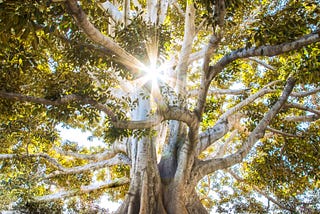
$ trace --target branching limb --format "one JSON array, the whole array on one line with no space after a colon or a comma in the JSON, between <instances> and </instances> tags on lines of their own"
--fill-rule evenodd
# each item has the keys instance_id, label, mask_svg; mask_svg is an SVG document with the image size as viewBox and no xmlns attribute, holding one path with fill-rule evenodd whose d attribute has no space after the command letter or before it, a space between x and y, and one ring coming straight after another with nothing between
<instances>
[{"instance_id":1,"label":"branching limb","mask_svg":"<svg viewBox=\"0 0 320 214\"><path fill-rule=\"evenodd\" d=\"M250 96L235 106L231 108L222 115L220 116L216 125L204 132L200 134L200 140L197 146L196 151L196 155L198 155L204 150L212 144L221 138L227 133L228 133L231 127L231 124L228 125L228 123L229 117L235 113L240 111L240 109L247 105L251 103L255 100L265 95L265 94L274 92L275 91L269 88L269 87L279 82L280 81L274 81L268 84L256 93Z\"/></svg>"},{"instance_id":2,"label":"branching limb","mask_svg":"<svg viewBox=\"0 0 320 214\"><path fill-rule=\"evenodd\" d=\"M261 195L262 195L275 204L280 208L286 210L290 211L291 212L297 212L291 208L287 207L281 203L279 202L268 194L260 189L260 188L255 185L248 184L246 181L231 170L229 169L224 170L227 172L235 179L239 182L244 183L252 187L255 191Z\"/></svg>"},{"instance_id":3,"label":"branching limb","mask_svg":"<svg viewBox=\"0 0 320 214\"><path fill-rule=\"evenodd\" d=\"M255 143L264 136L265 131L271 120L275 117L282 107L286 101L290 94L294 86L295 82L294 78L289 78L282 94L279 99L269 111L265 115L261 121L260 121L256 127L250 134L247 139L238 151L234 153L223 158L217 158L205 161L201 161L194 167L193 172L193 176L192 180L196 183L198 181L204 176L217 170L227 168L242 161L248 154Z\"/></svg>"},{"instance_id":4,"label":"branching limb","mask_svg":"<svg viewBox=\"0 0 320 214\"><path fill-rule=\"evenodd\" d=\"M83 166L80 166L71 168L67 168L63 166L55 159L44 153L38 153L34 154L0 154L0 160L21 159L31 158L38 157L42 158L46 160L53 166L58 170L46 176L47 179L58 175L74 174L91 170L94 170L107 167L110 166L122 164L126 165L130 165L131 162L129 158L123 154L118 154L112 158L110 159L96 162L87 164Z\"/></svg>"},{"instance_id":5,"label":"branching limb","mask_svg":"<svg viewBox=\"0 0 320 214\"><path fill-rule=\"evenodd\" d=\"M224 114L220 116L219 120L223 120L221 121L227 120L228 117L233 114L237 112L242 108L250 104L257 99L269 93L275 92L275 90L269 88L272 86L280 82L282 82L278 80L271 82L265 86L256 93L250 96L233 107L227 110Z\"/></svg>"},{"instance_id":6,"label":"branching limb","mask_svg":"<svg viewBox=\"0 0 320 214\"><path fill-rule=\"evenodd\" d=\"M75 102L77 102L81 104L89 104L96 108L98 110L102 111L112 119L110 120L117 121L116 116L113 112L113 110L102 104L88 97L86 97L74 94L66 95L62 97L55 100L51 100L43 98L39 98L31 96L21 94L17 93L1 91L0 89L0 98L2 98L23 102L29 102L39 104L57 106L63 105Z\"/></svg>"},{"instance_id":7,"label":"branching limb","mask_svg":"<svg viewBox=\"0 0 320 214\"><path fill-rule=\"evenodd\" d=\"M47 179L60 175L76 174L79 173L87 171L95 170L111 166L123 164L121 165L130 165L131 163L130 159L126 156L122 154L117 154L117 155L110 159L96 162L91 163L81 166L74 167L70 168L68 168L61 166L58 169L58 171L56 171L50 174L45 177Z\"/></svg>"},{"instance_id":8,"label":"branching limb","mask_svg":"<svg viewBox=\"0 0 320 214\"><path fill-rule=\"evenodd\" d=\"M109 50L115 55L120 58L120 62L126 66L133 71L136 71L144 65L137 59L133 56L127 52L111 39L104 35L96 28L94 26L88 19L87 16L80 6L77 2L76 0L66 0L66 5L70 14L76 19L77 23L77 24L92 41L96 43L101 45Z\"/></svg>"},{"instance_id":9,"label":"branching limb","mask_svg":"<svg viewBox=\"0 0 320 214\"><path fill-rule=\"evenodd\" d=\"M224 67L233 61L234 61L241 58L245 58L257 56L273 56L285 53L294 50L296 50L304 46L320 41L320 37L318 33L313 33L306 35L294 41L281 44L277 45L263 46L246 49L242 48L230 53L226 55L222 58L214 65L210 67L209 76L209 80L212 80L217 74L221 72Z\"/></svg>"},{"instance_id":10,"label":"branching limb","mask_svg":"<svg viewBox=\"0 0 320 214\"><path fill-rule=\"evenodd\" d=\"M51 100L43 98L39 98L31 96L19 94L20 93L6 92L0 90L0 98L2 98L22 102L28 102L45 105L59 106L71 103L79 103L84 105L88 104L97 109L105 113L111 118L111 122L116 128L129 129L138 129L151 128L156 126L160 124L164 120L178 120L186 123L189 125L194 122L195 116L192 112L175 107L166 107L166 109L161 112L161 114L158 113L151 117L145 120L137 121L124 121L118 120L113 112L113 110L102 104L88 97L81 96L76 94L66 95L60 98L55 100Z\"/></svg>"},{"instance_id":11,"label":"branching limb","mask_svg":"<svg viewBox=\"0 0 320 214\"><path fill-rule=\"evenodd\" d=\"M85 186L81 186L79 189L69 190L64 191L48 195L40 196L33 198L34 201L39 202L48 202L53 201L60 200L64 198L75 196L77 195L91 192L107 188L113 188L122 186L126 184L129 184L130 180L131 179L127 178L123 177L123 178L116 179L112 181L107 182L103 182L95 184Z\"/></svg>"},{"instance_id":12,"label":"branching limb","mask_svg":"<svg viewBox=\"0 0 320 214\"><path fill-rule=\"evenodd\" d=\"M316 33L312 33L304 36L294 41L277 45L263 46L246 49L242 48L228 54L223 57L214 65L210 67L207 77L202 79L199 96L197 103L196 111L197 111L199 115L202 115L204 108L207 95L208 89L213 78L217 76L228 64L238 59L251 57L258 56L273 56L285 53L294 50L296 50L304 46L320 41L320 37L317 31Z\"/></svg>"}]
</instances>

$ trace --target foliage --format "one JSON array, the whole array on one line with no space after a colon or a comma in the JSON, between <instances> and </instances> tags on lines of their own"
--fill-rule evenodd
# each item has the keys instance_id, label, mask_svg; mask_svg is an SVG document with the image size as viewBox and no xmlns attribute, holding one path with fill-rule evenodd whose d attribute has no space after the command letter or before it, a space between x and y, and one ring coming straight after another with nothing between
<instances>
[{"instance_id":1,"label":"foliage","mask_svg":"<svg viewBox=\"0 0 320 214\"><path fill-rule=\"evenodd\" d=\"M140 98L129 96L130 89L122 90L121 83L138 79L142 75L131 72L114 53L89 39L73 19L64 3L46 0L24 1L0 0L0 92L20 94L56 102L70 95L75 95L101 103L112 111L118 121L130 121L129 112L142 102ZM95 181L112 180L130 176L130 168L125 165L117 165L109 168L55 176L49 180L45 177L57 172L57 167L49 160L31 154L47 154L63 167L72 168L90 164L91 160L62 155L54 148L58 147L66 151L85 155L102 153L106 149L110 149L119 142L130 137L142 138L146 136L151 138L157 135L154 130L117 128L114 124L114 118L104 114L93 105L75 101L55 106L29 102L19 102L19 98L9 99L0 97L0 154L19 155L9 160L0 160L0 209L7 209L15 201L18 208L30 213L45 213L49 210L63 211L65 205L61 199L56 202L35 202L33 198L50 194L55 190L78 189ZM198 183L197 190L202 202L207 208L219 212L246 212L259 213L299 208L316 213L319 209L320 124L319 119L312 121L284 121L289 116L307 116L313 113L296 108L284 107L268 126L288 135L278 133L261 139L244 162L231 168L243 177L241 181L221 171L210 174ZM319 0L283 0L275 1L259 0L249 1L225 0L226 13L223 25L219 23L217 1L195 0L194 4L196 11L196 26L197 36L193 42L192 53L201 50L213 31L224 36L211 59L210 65L214 65L231 52L239 49L244 51L253 47L277 45L294 41L303 36L319 30ZM320 87L320 42L277 56L257 58L275 69L269 69L251 59L236 60L227 65L213 80L210 87L218 89L228 89L239 86L247 92L235 95L212 94L207 97L200 129L204 132L215 124L221 115L273 81L282 81L269 88L273 91L250 103L237 112L243 116L237 135L231 142L225 156L240 147L268 111L277 101L283 90L283 82L292 76L298 79L293 93L315 90ZM174 6L170 5L164 22L158 26L144 20L145 12L131 5L132 16L128 25L114 23L110 14L98 6L99 1L81 1L81 6L94 26L146 65L151 64L148 48L153 47L157 57L157 65L178 60L184 35L184 18ZM114 201L123 199L129 188L128 183L118 187L101 190L71 198L67 204L67 210L72 213L89 212L91 205L105 193ZM76 143L61 140L58 129L61 125L66 128L79 128L84 131L91 131L94 138L103 140L105 148L81 148ZM193 62L188 71L188 91L200 88L201 62ZM289 102L300 104L319 112L319 92L309 97L290 97ZM168 82L160 86L164 101L175 104L180 95L174 92ZM269 206L259 200L257 189L280 202L284 207ZM210 157L219 149L211 147L199 155L200 160ZM190 108L195 109L195 98L190 98L186 100ZM186 7L186 1L177 1L183 11ZM173 72L177 68L175 64L166 70ZM219 143L225 143L230 134L223 137ZM142 101L150 98L146 94ZM144 7L145 1L138 1ZM151 116L158 112L148 112Z\"/></svg>"}]
</instances>

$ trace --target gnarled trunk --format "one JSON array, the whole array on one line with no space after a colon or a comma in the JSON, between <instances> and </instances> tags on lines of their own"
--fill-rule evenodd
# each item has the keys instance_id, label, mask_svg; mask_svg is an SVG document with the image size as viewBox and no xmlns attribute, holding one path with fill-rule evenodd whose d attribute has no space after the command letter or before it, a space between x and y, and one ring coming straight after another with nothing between
<instances>
[{"instance_id":1,"label":"gnarled trunk","mask_svg":"<svg viewBox=\"0 0 320 214\"><path fill-rule=\"evenodd\" d=\"M157 164L156 151L156 146L158 138L154 137L145 137L139 140L133 140L131 144L131 155L132 159L131 178L130 188L124 202L118 210L117 213L123 214L126 213L153 213L160 214L164 213L173 214L177 213L181 214L188 213L208 213L201 203L193 187L188 186L189 182L190 176L187 176L181 180L175 177L179 163L179 156L181 146L186 140L186 127L180 123L173 121L169 122L169 135L162 149L162 154L160 162Z\"/></svg>"},{"instance_id":2,"label":"gnarled trunk","mask_svg":"<svg viewBox=\"0 0 320 214\"><path fill-rule=\"evenodd\" d=\"M202 205L195 191L188 193L186 185L189 182L187 177L183 183L177 183L173 177L176 169L176 158L170 156L162 159L158 166L155 159L156 152L154 142L151 138L144 138L138 141L134 141L132 147L136 147L136 153L133 156L133 162L131 172L132 177L129 190L123 203L117 212L121 214L130 213L130 214L139 213L152 213L161 214L166 213L171 214L180 213L178 214L189 213L207 213L206 209Z\"/></svg>"}]
</instances>

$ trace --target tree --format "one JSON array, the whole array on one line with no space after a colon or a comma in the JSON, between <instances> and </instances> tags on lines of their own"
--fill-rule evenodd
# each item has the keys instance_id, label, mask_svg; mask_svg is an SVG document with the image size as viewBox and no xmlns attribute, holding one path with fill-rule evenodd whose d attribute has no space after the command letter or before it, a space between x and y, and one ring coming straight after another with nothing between
<instances>
[{"instance_id":1,"label":"tree","mask_svg":"<svg viewBox=\"0 0 320 214\"><path fill-rule=\"evenodd\" d=\"M265 211L270 208L256 200L258 193L274 204L273 209L291 212L306 211L319 212L319 175L320 61L319 0L291 1L188 0L142 1L78 1L74 0L22 1L1 0L0 4L1 46L0 94L1 190L2 209L12 202L21 209L44 213L46 209L62 211L66 197L71 211L80 212L76 204L80 202L87 212L95 212L90 204L107 191L115 200L124 198L117 213L206 213L215 205L221 211L231 206L238 211ZM83 148L72 142L62 142L57 129L59 125L91 131L94 138L102 139L107 147ZM226 191L222 186L227 186L231 192Z\"/></svg>"}]
</instances>

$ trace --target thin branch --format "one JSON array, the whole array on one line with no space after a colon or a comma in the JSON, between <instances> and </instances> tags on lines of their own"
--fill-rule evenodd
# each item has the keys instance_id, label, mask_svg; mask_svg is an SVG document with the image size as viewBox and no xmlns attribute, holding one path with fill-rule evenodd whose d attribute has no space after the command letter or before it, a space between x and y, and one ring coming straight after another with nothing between
<instances>
[{"instance_id":1,"label":"thin branch","mask_svg":"<svg viewBox=\"0 0 320 214\"><path fill-rule=\"evenodd\" d=\"M295 212L297 210L290 209L292 208L287 207L263 191L258 187L255 185L248 184L246 181L231 170L229 169L224 170L227 172L239 182L244 183L250 186L257 192L261 195L262 195L275 204L280 208L283 209L287 210L291 212Z\"/></svg>"},{"instance_id":2,"label":"thin branch","mask_svg":"<svg viewBox=\"0 0 320 214\"><path fill-rule=\"evenodd\" d=\"M246 88L247 89L221 89L213 88L215 89L211 89L208 91L208 95L239 95L247 93L250 89ZM198 95L199 91L197 90L191 90L188 95L190 96L188 97L194 97Z\"/></svg>"},{"instance_id":3,"label":"thin branch","mask_svg":"<svg viewBox=\"0 0 320 214\"><path fill-rule=\"evenodd\" d=\"M249 105L250 104L257 99L269 93L272 93L276 91L272 89L270 89L271 86L276 84L280 82L281 81L276 80L276 81L271 82L265 86L256 93L250 96L233 107L229 109L223 114L220 116L219 120L225 120L231 115L238 111L245 106Z\"/></svg>"},{"instance_id":4,"label":"thin branch","mask_svg":"<svg viewBox=\"0 0 320 214\"><path fill-rule=\"evenodd\" d=\"M121 63L129 68L134 72L138 72L136 71L144 65L132 55L127 52L111 39L104 35L88 20L87 16L80 6L77 2L76 0L66 0L66 5L68 9L68 11L75 19L77 23L77 24L92 41L98 44L100 44L104 47L111 51L115 55L120 58Z\"/></svg>"},{"instance_id":5,"label":"thin branch","mask_svg":"<svg viewBox=\"0 0 320 214\"><path fill-rule=\"evenodd\" d=\"M131 163L130 159L126 156L123 154L117 154L117 155L110 159L96 162L91 163L81 166L74 167L70 168L67 168L62 166L58 168L58 171L56 171L44 177L47 179L60 175L64 175L75 174L88 171L95 170L111 166L123 164L121 165L130 165Z\"/></svg>"},{"instance_id":6,"label":"thin branch","mask_svg":"<svg viewBox=\"0 0 320 214\"><path fill-rule=\"evenodd\" d=\"M312 114L313 115L299 116L289 116L284 118L285 121L292 122L313 122L318 120L319 118L320 120L320 115Z\"/></svg>"},{"instance_id":7,"label":"thin branch","mask_svg":"<svg viewBox=\"0 0 320 214\"><path fill-rule=\"evenodd\" d=\"M116 142L111 145L111 149L110 150L106 150L103 152L102 152L95 154L84 154L68 151L63 150L57 147L54 148L55 151L62 155L69 156L79 159L88 160L99 161L109 159L113 157L117 154L121 152L124 153L126 153L126 145L118 142Z\"/></svg>"},{"instance_id":8,"label":"thin branch","mask_svg":"<svg viewBox=\"0 0 320 214\"><path fill-rule=\"evenodd\" d=\"M274 67L259 59L255 57L249 57L248 59L253 61L259 64L260 65L261 65L266 68L273 71L276 71L276 67L275 69Z\"/></svg>"},{"instance_id":9,"label":"thin branch","mask_svg":"<svg viewBox=\"0 0 320 214\"><path fill-rule=\"evenodd\" d=\"M124 177L122 178L116 179L112 181L107 182L103 182L95 184L84 186L82 186L78 189L63 191L56 193L42 196L34 197L33 200L39 202L48 202L53 201L60 200L64 198L75 196L77 195L91 192L107 188L113 188L122 186L126 184L129 184L130 180L129 178Z\"/></svg>"},{"instance_id":10,"label":"thin branch","mask_svg":"<svg viewBox=\"0 0 320 214\"><path fill-rule=\"evenodd\" d=\"M292 92L290 96L295 97L299 97L299 98L301 97L305 97L310 95L315 94L319 92L320 92L320 87L319 87L317 88L316 88L310 91L306 92L302 92L298 93L296 92Z\"/></svg>"},{"instance_id":11,"label":"thin branch","mask_svg":"<svg viewBox=\"0 0 320 214\"><path fill-rule=\"evenodd\" d=\"M57 106L68 104L75 102L77 102L81 104L89 104L94 107L98 110L102 111L112 119L110 120L117 121L116 116L113 112L113 110L102 104L88 97L86 97L75 94L66 95L62 97L55 100L51 100L43 98L39 98L31 96L21 94L17 93L1 91L0 89L0 98L4 98L6 99L13 100L21 102L29 102L33 103L46 105Z\"/></svg>"},{"instance_id":12,"label":"thin branch","mask_svg":"<svg viewBox=\"0 0 320 214\"><path fill-rule=\"evenodd\" d=\"M295 82L294 78L289 78L282 94L278 100L274 105L265 115L248 137L246 141L238 151L234 153L223 158L217 158L205 161L201 161L195 166L193 170L194 174L193 173L194 178L192 178L193 182L196 182L204 176L217 170L227 168L233 165L241 162L247 155L256 142L264 136L265 131L271 120L275 117L282 107L287 100L294 86Z\"/></svg>"},{"instance_id":13,"label":"thin branch","mask_svg":"<svg viewBox=\"0 0 320 214\"><path fill-rule=\"evenodd\" d=\"M181 17L185 17L185 13L180 6L175 0L173 3L173 5L177 10L179 14Z\"/></svg>"},{"instance_id":14,"label":"thin branch","mask_svg":"<svg viewBox=\"0 0 320 214\"><path fill-rule=\"evenodd\" d=\"M217 152L214 157L215 158L222 158L225 154L228 146L233 139L234 139L238 132L237 130L233 130L233 131L230 136L219 148Z\"/></svg>"},{"instance_id":15,"label":"thin branch","mask_svg":"<svg viewBox=\"0 0 320 214\"><path fill-rule=\"evenodd\" d=\"M300 135L296 135L288 133L272 128L268 126L266 129L267 130L276 134L279 134L283 136L290 137L299 138L300 136L300 138L304 136Z\"/></svg>"},{"instance_id":16,"label":"thin branch","mask_svg":"<svg viewBox=\"0 0 320 214\"><path fill-rule=\"evenodd\" d=\"M142 11L142 7L138 0L134 0L132 1L134 5L134 6L138 8L139 11Z\"/></svg>"},{"instance_id":17,"label":"thin branch","mask_svg":"<svg viewBox=\"0 0 320 214\"><path fill-rule=\"evenodd\" d=\"M74 174L87 171L99 169L104 168L110 166L122 164L126 165L130 165L131 162L129 158L123 154L118 154L114 157L110 159L96 162L87 164L86 165L69 168L67 168L63 166L55 159L44 153L38 153L34 154L0 154L0 160L21 159L31 158L38 157L42 158L46 160L58 170L46 176L47 179L58 175Z\"/></svg>"},{"instance_id":18,"label":"thin branch","mask_svg":"<svg viewBox=\"0 0 320 214\"><path fill-rule=\"evenodd\" d=\"M285 107L292 108L294 108L310 112L314 113L318 115L320 115L320 111L315 109L313 109L309 107L299 104L295 103L289 103L285 105Z\"/></svg>"},{"instance_id":19,"label":"thin branch","mask_svg":"<svg viewBox=\"0 0 320 214\"><path fill-rule=\"evenodd\" d=\"M59 170L64 170L64 167L55 159L51 157L47 154L43 153L38 153L34 154L0 154L0 160L20 159L22 159L38 157L42 158L46 160L52 165Z\"/></svg>"},{"instance_id":20,"label":"thin branch","mask_svg":"<svg viewBox=\"0 0 320 214\"><path fill-rule=\"evenodd\" d=\"M128 26L130 23L130 0L124 0L123 3L123 12L124 16L123 18L125 26Z\"/></svg>"},{"instance_id":21,"label":"thin branch","mask_svg":"<svg viewBox=\"0 0 320 214\"><path fill-rule=\"evenodd\" d=\"M202 49L199 51L195 52L191 54L190 54L188 62L188 64L192 64L191 63L200 59L204 59L203 58L205 54L206 49L204 49L206 48Z\"/></svg>"}]
</instances>

